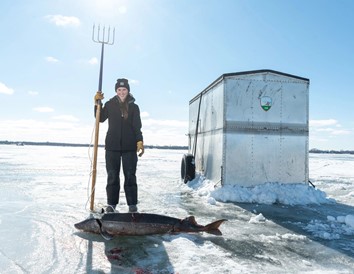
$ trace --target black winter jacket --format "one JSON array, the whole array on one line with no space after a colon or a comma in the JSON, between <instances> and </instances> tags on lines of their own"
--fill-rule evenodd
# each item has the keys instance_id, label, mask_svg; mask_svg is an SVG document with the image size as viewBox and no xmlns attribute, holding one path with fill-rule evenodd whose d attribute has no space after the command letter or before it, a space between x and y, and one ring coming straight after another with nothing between
<instances>
[{"instance_id":1,"label":"black winter jacket","mask_svg":"<svg viewBox=\"0 0 354 274\"><path fill-rule=\"evenodd\" d=\"M115 96L105 103L101 111L100 118L100 122L104 122L108 117L108 129L105 141L105 149L112 151L133 151L137 149L137 141L143 141L143 138L141 130L142 124L141 125L140 111L138 105L134 103L135 99L129 94L127 98L129 104L128 109L128 118L124 120L119 104L119 100L117 96ZM97 107L95 105L95 116Z\"/></svg>"}]
</instances>

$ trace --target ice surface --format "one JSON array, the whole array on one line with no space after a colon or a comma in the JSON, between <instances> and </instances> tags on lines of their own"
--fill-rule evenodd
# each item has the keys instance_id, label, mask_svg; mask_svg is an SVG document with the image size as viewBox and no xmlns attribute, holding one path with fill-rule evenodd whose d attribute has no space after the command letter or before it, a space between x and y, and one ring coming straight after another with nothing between
<instances>
[{"instance_id":1,"label":"ice surface","mask_svg":"<svg viewBox=\"0 0 354 274\"><path fill-rule=\"evenodd\" d=\"M148 149L138 163L139 207L140 212L156 213L181 218L194 214L197 222L204 225L218 219L229 219L220 226L223 236L204 234L172 234L141 237L117 237L108 242L100 236L77 231L73 225L89 216L90 170L89 152L87 148L38 146L18 146L2 145L0 149L0 273L296 273L354 273L354 182L353 155L310 154L310 180L317 186L269 184L252 188L229 187L223 189L201 176L184 185L179 178L181 160L185 151ZM104 150L99 149L95 204L97 210L105 204L105 181ZM128 212L124 194L122 192L118 211Z\"/></svg>"}]
</instances>

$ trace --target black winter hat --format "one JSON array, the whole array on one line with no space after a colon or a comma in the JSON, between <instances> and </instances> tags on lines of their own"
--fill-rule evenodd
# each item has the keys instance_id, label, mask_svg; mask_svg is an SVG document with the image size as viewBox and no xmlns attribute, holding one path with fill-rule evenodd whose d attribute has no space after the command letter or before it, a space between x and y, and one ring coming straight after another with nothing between
<instances>
[{"instance_id":1,"label":"black winter hat","mask_svg":"<svg viewBox=\"0 0 354 274\"><path fill-rule=\"evenodd\" d=\"M121 79L117 79L117 81L115 85L115 91L118 89L116 88L123 87L127 88L130 93L130 87L127 79L123 78L119 78Z\"/></svg>"}]
</instances>

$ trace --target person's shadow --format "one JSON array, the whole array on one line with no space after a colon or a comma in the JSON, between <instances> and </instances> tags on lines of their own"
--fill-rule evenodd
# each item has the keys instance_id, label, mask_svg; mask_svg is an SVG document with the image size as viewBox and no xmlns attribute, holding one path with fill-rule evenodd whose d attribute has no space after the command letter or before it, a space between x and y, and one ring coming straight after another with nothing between
<instances>
[{"instance_id":1,"label":"person's shadow","mask_svg":"<svg viewBox=\"0 0 354 274\"><path fill-rule=\"evenodd\" d=\"M162 235L144 236L116 236L111 240L106 240L100 235L91 234L83 232L77 232L74 234L86 240L87 240L87 252L86 261L83 257L83 264L85 260L85 273L107 273L107 265L110 270L110 273L139 273L143 274L154 273L173 273L175 272L167 254L163 241Z\"/></svg>"}]
</instances>

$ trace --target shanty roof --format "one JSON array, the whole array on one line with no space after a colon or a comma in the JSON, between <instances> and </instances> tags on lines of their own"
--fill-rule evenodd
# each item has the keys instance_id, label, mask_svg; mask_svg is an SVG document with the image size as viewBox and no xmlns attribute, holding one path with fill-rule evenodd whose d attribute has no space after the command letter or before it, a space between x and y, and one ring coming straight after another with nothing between
<instances>
[{"instance_id":1,"label":"shanty roof","mask_svg":"<svg viewBox=\"0 0 354 274\"><path fill-rule=\"evenodd\" d=\"M226 78L234 76L246 75L251 74L260 74L269 73L276 74L292 78L308 82L311 81L307 78L306 78L290 74L277 71L268 69L263 69L261 70L244 71L240 72L227 73L223 74L214 81L203 90L199 93L192 99L189 101L191 102L193 101L200 96L200 94L204 93L212 87L219 82L220 82Z\"/></svg>"}]
</instances>

